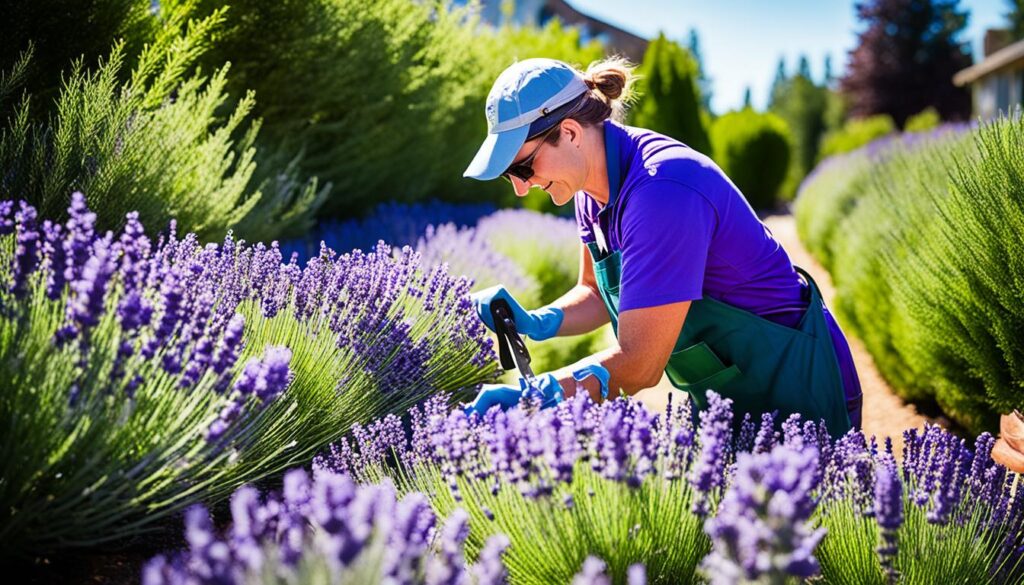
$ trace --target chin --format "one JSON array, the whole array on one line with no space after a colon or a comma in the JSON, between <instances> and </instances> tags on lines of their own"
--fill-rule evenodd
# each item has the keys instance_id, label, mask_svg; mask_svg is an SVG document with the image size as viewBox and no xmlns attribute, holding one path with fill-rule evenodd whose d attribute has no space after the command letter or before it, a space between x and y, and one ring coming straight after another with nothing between
<instances>
[{"instance_id":1,"label":"chin","mask_svg":"<svg viewBox=\"0 0 1024 585\"><path fill-rule=\"evenodd\" d=\"M559 207L566 205L574 199L574 194L567 191L569 195L565 195L557 192L550 192L549 194L553 203Z\"/></svg>"}]
</instances>

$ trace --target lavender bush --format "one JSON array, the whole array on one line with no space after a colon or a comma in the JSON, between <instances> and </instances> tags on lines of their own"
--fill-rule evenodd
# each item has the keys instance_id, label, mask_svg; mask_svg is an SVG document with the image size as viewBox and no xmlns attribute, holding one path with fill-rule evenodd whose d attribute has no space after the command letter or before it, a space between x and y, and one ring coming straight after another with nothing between
<instances>
[{"instance_id":1,"label":"lavender bush","mask_svg":"<svg viewBox=\"0 0 1024 585\"><path fill-rule=\"evenodd\" d=\"M500 534L489 537L475 566L466 562L463 550L469 529L467 513L459 508L441 523L424 496L414 492L399 498L391 482L358 486L347 476L320 472L312 482L304 470L296 469L285 474L283 494L272 493L262 497L253 487L242 487L231 496L231 526L222 534L218 534L205 507L196 505L185 513L185 533L188 549L168 556L160 555L149 561L143 569L142 585L223 585L265 583L338 583L369 584L373 583L497 585L505 582L507 573L501 559L509 541Z\"/></svg>"},{"instance_id":2,"label":"lavender bush","mask_svg":"<svg viewBox=\"0 0 1024 585\"><path fill-rule=\"evenodd\" d=\"M579 265L580 243L575 223L571 220L533 211L505 209L479 219L475 227L456 229L452 224L429 229L417 246L417 250L433 263L447 262L453 274L463 274L473 279L475 289L486 288L502 282L526 308L535 308L552 302L577 285ZM610 325L586 334L570 337L560 337L540 342L526 341L535 371L542 372L566 366L603 349L612 335Z\"/></svg>"},{"instance_id":3,"label":"lavender bush","mask_svg":"<svg viewBox=\"0 0 1024 585\"><path fill-rule=\"evenodd\" d=\"M475 225L480 218L495 211L495 206L491 204L453 204L434 200L426 203L405 204L394 202L387 202L379 205L365 218L342 221L326 219L302 238L284 242L281 247L286 257L295 251L301 260L317 256L320 250L321 242L333 250L345 252L355 249L371 249L381 240L394 247L416 244L429 227L450 223L461 229Z\"/></svg>"},{"instance_id":4,"label":"lavender bush","mask_svg":"<svg viewBox=\"0 0 1024 585\"><path fill-rule=\"evenodd\" d=\"M619 400L597 405L584 395L532 415L520 408L503 413L493 409L484 419L447 412L441 397L411 411L411 430L406 434L396 417L383 418L366 427L356 426L352 440L343 440L314 462L315 468L347 472L368 483L392 476L403 490L430 493L432 505L443 515L460 506L468 510L473 528L466 545L471 555L478 553L488 534L505 533L511 542L506 558L512 583L569 583L588 557L595 555L605 560L609 577L623 582L634 563L642 562L652 582L686 582L693 578L700 559L710 551L710 541L701 529L705 512L713 511L722 491L722 479L731 456L729 401L712 396L713 407L702 416L702 440L693 426L688 402L671 407L664 417L650 413L637 401Z\"/></svg>"},{"instance_id":5,"label":"lavender bush","mask_svg":"<svg viewBox=\"0 0 1024 585\"><path fill-rule=\"evenodd\" d=\"M992 461L990 455L994 439L986 433L977 438L973 452L959 438L932 425L921 432L915 429L905 431L901 466L897 466L889 443L881 449L858 433L851 433L836 443L832 457L825 469L826 480L820 510L821 523L829 530L818 551L825 580L830 583L850 583L854 574L858 583L1020 583L1024 576L1021 559L1024 552L1024 494L1020 477Z\"/></svg>"},{"instance_id":6,"label":"lavender bush","mask_svg":"<svg viewBox=\"0 0 1024 585\"><path fill-rule=\"evenodd\" d=\"M134 214L128 214L123 232L100 234L81 194L74 194L66 224L41 220L27 203L0 202L0 376L6 386L0 398L0 532L4 556L107 542L145 531L156 521L201 499L217 501L242 484L305 462L356 423L390 412L400 412L439 389L461 390L495 377L494 356L468 300L469 281L450 276L442 267L426 268L412 249L393 250L383 244L370 251L338 255L326 248L304 266L283 262L278 246L250 245L227 236L221 244L200 245L193 233L180 238L173 226L153 242Z\"/></svg>"},{"instance_id":7,"label":"lavender bush","mask_svg":"<svg viewBox=\"0 0 1024 585\"><path fill-rule=\"evenodd\" d=\"M687 404L671 406L665 415L651 414L635 401L624 398L596 405L586 396L572 398L555 408L534 413L519 408L468 418L459 410L449 413L440 396L411 411L408 432L394 415L354 429L352 437L337 443L314 461L314 469L347 473L365 483L392 477L401 491L428 493L432 506L441 516L461 507L468 512L472 529L466 545L470 559L483 548L486 535L504 533L511 542L505 557L512 583L572 582L576 573L598 574L590 555L604 559L608 578L623 583L633 564L641 563L651 582L783 583L818 577L828 583L940 582L950 576L965 583L1017 583L1022 577L1024 498L1014 487L1021 479L990 460L991 436L980 437L973 453L956 437L936 427L907 433L902 467L887 447L880 449L855 431L834 442L822 425L793 416L780 424L768 413L759 422L745 416L733 437L731 402L709 392L709 406L696 429Z\"/></svg>"}]
</instances>

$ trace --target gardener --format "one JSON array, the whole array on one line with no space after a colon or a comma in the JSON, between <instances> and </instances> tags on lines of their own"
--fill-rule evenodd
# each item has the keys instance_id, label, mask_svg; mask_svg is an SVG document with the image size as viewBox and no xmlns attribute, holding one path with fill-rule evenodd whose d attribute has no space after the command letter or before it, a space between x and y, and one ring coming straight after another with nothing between
<instances>
[{"instance_id":1,"label":"gardener","mask_svg":"<svg viewBox=\"0 0 1024 585\"><path fill-rule=\"evenodd\" d=\"M557 206L573 203L582 244L579 284L550 305L528 312L500 285L476 294L473 300L483 321L494 330L489 304L500 297L512 305L517 329L535 340L588 333L611 320L618 343L580 362L539 377L536 386L549 406L583 388L595 399L633 393L658 383L664 370L673 386L689 393L698 408L705 408L707 389L731 398L738 416L777 411L781 419L798 412L807 420L823 419L834 437L859 426L862 398L857 373L844 335L825 307L812 278L791 263L790 258L737 189L710 158L665 135L620 124L632 81L630 65L617 58L594 64L584 73L556 59L530 59L513 64L496 79L486 102L489 133L464 175L481 181L505 177L520 198L536 185L546 191ZM519 402L521 387L488 385L469 408L481 413L498 403L504 409Z\"/></svg>"}]
</instances>

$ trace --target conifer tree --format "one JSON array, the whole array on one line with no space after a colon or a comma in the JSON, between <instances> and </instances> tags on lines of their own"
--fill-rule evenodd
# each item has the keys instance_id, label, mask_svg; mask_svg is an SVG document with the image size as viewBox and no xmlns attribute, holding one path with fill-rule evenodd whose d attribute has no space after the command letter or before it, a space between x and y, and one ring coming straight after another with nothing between
<instances>
[{"instance_id":1,"label":"conifer tree","mask_svg":"<svg viewBox=\"0 0 1024 585\"><path fill-rule=\"evenodd\" d=\"M705 154L710 154L710 143L707 129L702 121L700 92L697 86L697 67L695 61L686 50L668 39L663 34L649 44L640 72L640 101L632 113L631 123L668 135Z\"/></svg>"}]
</instances>

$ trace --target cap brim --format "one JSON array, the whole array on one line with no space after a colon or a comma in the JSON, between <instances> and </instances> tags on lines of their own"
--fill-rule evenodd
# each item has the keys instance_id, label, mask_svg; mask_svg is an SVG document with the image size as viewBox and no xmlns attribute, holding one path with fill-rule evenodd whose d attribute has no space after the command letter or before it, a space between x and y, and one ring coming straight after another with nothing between
<instances>
[{"instance_id":1,"label":"cap brim","mask_svg":"<svg viewBox=\"0 0 1024 585\"><path fill-rule=\"evenodd\" d=\"M464 172L463 176L480 180L491 180L500 176L511 164L514 160L516 155L528 138L529 124L499 133L489 133L473 160Z\"/></svg>"}]
</instances>

